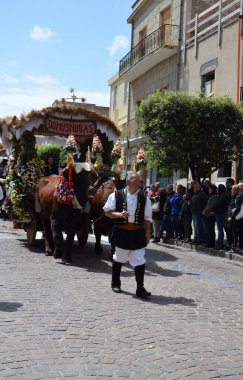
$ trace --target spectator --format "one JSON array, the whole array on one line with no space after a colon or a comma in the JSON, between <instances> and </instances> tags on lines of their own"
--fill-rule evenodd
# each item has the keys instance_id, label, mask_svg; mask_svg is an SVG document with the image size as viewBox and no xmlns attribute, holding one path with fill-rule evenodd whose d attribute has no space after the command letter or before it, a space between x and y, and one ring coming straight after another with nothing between
<instances>
[{"instance_id":1,"label":"spectator","mask_svg":"<svg viewBox=\"0 0 243 380\"><path fill-rule=\"evenodd\" d=\"M216 201L213 207L212 208L212 213L214 213L218 231L218 238L217 242L216 249L223 249L224 245L224 228L226 217L228 204L225 185L219 183L218 188L218 195L216 195Z\"/></svg>"},{"instance_id":2,"label":"spectator","mask_svg":"<svg viewBox=\"0 0 243 380\"><path fill-rule=\"evenodd\" d=\"M235 201L238 194L238 185L233 185L232 188L232 193L230 202L228 206L227 212L226 231L228 231L227 236L227 241L229 245L230 249L229 253L233 253L236 252L238 241L238 233L237 228L236 221L231 219L231 218L233 211L236 207Z\"/></svg>"},{"instance_id":3,"label":"spectator","mask_svg":"<svg viewBox=\"0 0 243 380\"><path fill-rule=\"evenodd\" d=\"M238 232L239 242L239 248L237 252L241 255L243 255L243 218L237 220L236 217L241 211L242 206L243 202L243 183L239 183L238 186L238 194L235 199L235 206L236 206L232 213L231 220L232 220L236 222L236 227Z\"/></svg>"},{"instance_id":4,"label":"spectator","mask_svg":"<svg viewBox=\"0 0 243 380\"><path fill-rule=\"evenodd\" d=\"M228 207L231 201L232 191L232 187L234 184L234 179L232 178L228 178L225 184L226 188L227 203ZM230 248L230 244L229 242L231 241L232 233L230 223L225 223L225 231L227 239L227 243Z\"/></svg>"},{"instance_id":5,"label":"spectator","mask_svg":"<svg viewBox=\"0 0 243 380\"><path fill-rule=\"evenodd\" d=\"M155 184L151 184L150 190L148 191L147 195L149 198L154 197L158 195L158 192L155 186Z\"/></svg>"},{"instance_id":6,"label":"spectator","mask_svg":"<svg viewBox=\"0 0 243 380\"><path fill-rule=\"evenodd\" d=\"M193 193L191 189L186 189L185 193L183 196L182 206L179 218L182 221L184 230L184 242L191 242L192 228L192 223L191 204L191 198Z\"/></svg>"},{"instance_id":7,"label":"spectator","mask_svg":"<svg viewBox=\"0 0 243 380\"><path fill-rule=\"evenodd\" d=\"M164 242L168 239L174 238L173 237L173 231L171 223L171 209L170 198L174 195L173 186L174 185L169 184L167 187L167 194L166 201L164 205L163 213L163 217L161 225L161 231L162 239L164 230L166 233L166 235L164 239L163 240Z\"/></svg>"},{"instance_id":8,"label":"spectator","mask_svg":"<svg viewBox=\"0 0 243 380\"><path fill-rule=\"evenodd\" d=\"M58 169L56 165L54 164L54 160L52 156L49 156L47 160L47 164L45 168L45 176L49 176L54 174L58 174Z\"/></svg>"},{"instance_id":9,"label":"spectator","mask_svg":"<svg viewBox=\"0 0 243 380\"><path fill-rule=\"evenodd\" d=\"M0 183L0 207L2 205L4 197L3 189Z\"/></svg>"},{"instance_id":10,"label":"spectator","mask_svg":"<svg viewBox=\"0 0 243 380\"><path fill-rule=\"evenodd\" d=\"M232 186L234 185L234 179L232 178L228 178L226 181L225 185L226 187L226 191L227 195L229 193L231 195Z\"/></svg>"},{"instance_id":11,"label":"spectator","mask_svg":"<svg viewBox=\"0 0 243 380\"><path fill-rule=\"evenodd\" d=\"M217 187L216 185L212 185L209 189L209 195L207 203L205 208L202 213L203 213L203 215L207 217L206 221L204 225L205 225L207 229L208 241L205 245L206 246L210 248L214 248L215 246L215 215L212 211L213 207L214 207L214 203L216 200L215 196L217 195Z\"/></svg>"},{"instance_id":12,"label":"spectator","mask_svg":"<svg viewBox=\"0 0 243 380\"><path fill-rule=\"evenodd\" d=\"M192 216L194 231L194 239L191 243L196 245L204 243L207 244L209 239L208 240L208 236L206 236L206 232L205 228L206 218L202 213L207 203L208 196L207 195L202 189L201 185L198 181L194 181L193 184L193 194L191 198L191 208Z\"/></svg>"},{"instance_id":13,"label":"spectator","mask_svg":"<svg viewBox=\"0 0 243 380\"><path fill-rule=\"evenodd\" d=\"M150 197L150 198L152 205L152 217L153 229L154 241L153 239L152 243L158 243L160 240L161 232L160 230L161 222L163 218L163 208L166 201L166 191L164 188L160 188L158 191L158 195L154 197ZM153 211L153 204L157 203L158 201L159 203L159 210L157 211Z\"/></svg>"},{"instance_id":14,"label":"spectator","mask_svg":"<svg viewBox=\"0 0 243 380\"><path fill-rule=\"evenodd\" d=\"M176 191L177 192L170 197L171 213L171 222L173 233L173 237L176 238L182 239L183 238L182 234L182 230L180 227L179 219L179 215L181 210L183 198L184 188L182 185L178 185Z\"/></svg>"}]
</instances>

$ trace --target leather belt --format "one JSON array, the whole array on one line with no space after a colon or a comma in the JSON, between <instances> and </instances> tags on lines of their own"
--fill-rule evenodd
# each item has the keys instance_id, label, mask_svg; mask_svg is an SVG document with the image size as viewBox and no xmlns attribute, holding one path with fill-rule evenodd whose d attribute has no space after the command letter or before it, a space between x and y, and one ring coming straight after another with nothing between
<instances>
[{"instance_id":1,"label":"leather belt","mask_svg":"<svg viewBox=\"0 0 243 380\"><path fill-rule=\"evenodd\" d=\"M144 230L144 227L142 225L138 225L131 223L127 223L129 224L116 224L113 226L119 229L128 230Z\"/></svg>"}]
</instances>

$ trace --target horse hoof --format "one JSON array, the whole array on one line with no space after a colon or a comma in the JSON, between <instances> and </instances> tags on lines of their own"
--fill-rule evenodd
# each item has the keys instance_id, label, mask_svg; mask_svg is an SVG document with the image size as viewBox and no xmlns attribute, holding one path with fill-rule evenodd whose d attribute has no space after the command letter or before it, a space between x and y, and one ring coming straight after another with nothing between
<instances>
[{"instance_id":1,"label":"horse hoof","mask_svg":"<svg viewBox=\"0 0 243 380\"><path fill-rule=\"evenodd\" d=\"M69 264L73 263L73 261L71 257L62 257L61 259L63 264L69 263Z\"/></svg>"},{"instance_id":2,"label":"horse hoof","mask_svg":"<svg viewBox=\"0 0 243 380\"><path fill-rule=\"evenodd\" d=\"M56 251L55 250L53 255L55 259L61 259L62 258L62 254L61 254Z\"/></svg>"},{"instance_id":3,"label":"horse hoof","mask_svg":"<svg viewBox=\"0 0 243 380\"><path fill-rule=\"evenodd\" d=\"M53 254L53 252L51 251L45 251L45 256L52 256Z\"/></svg>"}]
</instances>

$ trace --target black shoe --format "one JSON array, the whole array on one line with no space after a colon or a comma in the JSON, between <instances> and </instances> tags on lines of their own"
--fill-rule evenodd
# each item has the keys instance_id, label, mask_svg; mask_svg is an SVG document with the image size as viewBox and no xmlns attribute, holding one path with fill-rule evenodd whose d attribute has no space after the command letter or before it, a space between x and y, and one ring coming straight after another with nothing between
<instances>
[{"instance_id":1,"label":"black shoe","mask_svg":"<svg viewBox=\"0 0 243 380\"><path fill-rule=\"evenodd\" d=\"M151 292L147 292L145 288L142 288L144 289L140 291L136 291L136 296L139 298L147 299L151 296Z\"/></svg>"},{"instance_id":2,"label":"black shoe","mask_svg":"<svg viewBox=\"0 0 243 380\"><path fill-rule=\"evenodd\" d=\"M112 289L113 292L118 293L122 293L122 290L117 286L113 286Z\"/></svg>"}]
</instances>

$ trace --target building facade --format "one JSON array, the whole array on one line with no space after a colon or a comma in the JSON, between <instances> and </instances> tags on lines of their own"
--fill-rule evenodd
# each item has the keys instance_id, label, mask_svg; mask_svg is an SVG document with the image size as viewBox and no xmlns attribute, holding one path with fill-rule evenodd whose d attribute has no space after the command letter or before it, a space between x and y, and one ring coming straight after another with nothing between
<instances>
[{"instance_id":1,"label":"building facade","mask_svg":"<svg viewBox=\"0 0 243 380\"><path fill-rule=\"evenodd\" d=\"M132 12L127 21L131 26L131 50L120 60L119 71L114 80L109 82L111 89L111 103L116 98L116 114L110 114L111 119L121 128L124 144L128 149L128 166L132 161L138 145L143 141L143 137L139 135L139 125L141 121L136 118L136 106L150 94L159 89L181 90L190 95L195 95L203 93L207 96L226 96L237 102L240 100L242 81L241 65L242 61L241 43L242 35L242 25L239 29L239 21L242 14L242 0L137 0L132 6ZM217 183L223 183L226 177L233 176L236 166L230 163L212 175L212 182ZM186 183L190 178L182 179L179 170L173 173L169 181ZM155 171L147 171L146 183L153 182L157 179ZM127 104L121 102L124 97L124 88L126 88L126 94ZM163 179L160 179L164 186Z\"/></svg>"}]
</instances>

